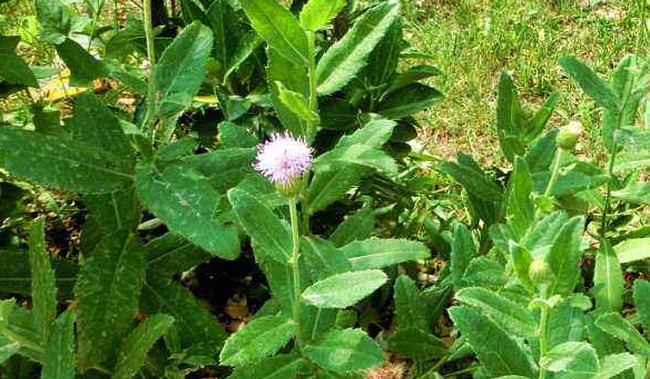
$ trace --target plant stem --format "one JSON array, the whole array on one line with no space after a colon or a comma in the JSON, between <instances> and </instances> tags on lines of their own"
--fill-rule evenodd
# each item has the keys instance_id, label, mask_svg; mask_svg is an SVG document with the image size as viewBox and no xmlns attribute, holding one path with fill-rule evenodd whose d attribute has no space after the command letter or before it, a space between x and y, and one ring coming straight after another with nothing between
<instances>
[{"instance_id":1,"label":"plant stem","mask_svg":"<svg viewBox=\"0 0 650 379\"><path fill-rule=\"evenodd\" d=\"M291 266L293 275L294 302L293 307L293 317L295 322L299 324L300 314L301 284L299 260L300 256L299 241L300 237L299 228L299 220L297 208L297 196L292 196L289 201L290 216L293 246L292 244L292 253L289 262ZM297 332L297 340L300 341L299 334Z\"/></svg>"},{"instance_id":2,"label":"plant stem","mask_svg":"<svg viewBox=\"0 0 650 379\"><path fill-rule=\"evenodd\" d=\"M541 308L540 323L540 334L539 341L540 363L542 359L547 353L547 338L548 320L550 312L550 308L547 304ZM546 370L540 364L539 379L546 379ZM546 289L543 289L541 294L543 298L546 298Z\"/></svg>"},{"instance_id":3,"label":"plant stem","mask_svg":"<svg viewBox=\"0 0 650 379\"><path fill-rule=\"evenodd\" d=\"M155 52L154 37L151 0L144 0L144 5L143 9L144 15L144 24L146 40L147 54L147 58L149 62L149 73L147 97L147 109L145 119L143 126L148 129L154 122L156 110L156 91L155 68Z\"/></svg>"},{"instance_id":4,"label":"plant stem","mask_svg":"<svg viewBox=\"0 0 650 379\"><path fill-rule=\"evenodd\" d=\"M309 55L307 64L308 68L308 75L310 92L309 97L309 106L311 111L318 112L318 99L316 77L315 36L314 31L307 31L308 49L308 53ZM312 139L316 132L318 126L317 122L309 122L309 129L307 134L305 137L309 141Z\"/></svg>"}]
</instances>

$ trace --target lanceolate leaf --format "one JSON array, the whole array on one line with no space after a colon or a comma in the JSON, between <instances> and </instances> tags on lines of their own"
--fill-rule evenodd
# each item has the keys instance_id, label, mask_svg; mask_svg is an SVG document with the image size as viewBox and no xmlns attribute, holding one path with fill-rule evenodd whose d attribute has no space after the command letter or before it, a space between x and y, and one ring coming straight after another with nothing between
<instances>
[{"instance_id":1,"label":"lanceolate leaf","mask_svg":"<svg viewBox=\"0 0 650 379\"><path fill-rule=\"evenodd\" d=\"M278 88L279 94L278 96L281 102L293 113L304 121L313 123L319 121L319 114L311 110L307 100L302 94L287 89L281 82L277 82L276 84Z\"/></svg>"},{"instance_id":2,"label":"lanceolate leaf","mask_svg":"<svg viewBox=\"0 0 650 379\"><path fill-rule=\"evenodd\" d=\"M458 223L454 230L451 255L450 260L450 267L453 286L457 290L462 287L462 280L467 267L476 254L476 248L471 234L468 228L463 223Z\"/></svg>"},{"instance_id":3,"label":"lanceolate leaf","mask_svg":"<svg viewBox=\"0 0 650 379\"><path fill-rule=\"evenodd\" d=\"M565 224L555 239L551 247L548 258L549 264L555 276L549 288L550 294L568 294L572 292L577 283L580 273L579 267L580 263L581 252L580 248L584 222L583 218L579 217L574 217Z\"/></svg>"},{"instance_id":4,"label":"lanceolate leaf","mask_svg":"<svg viewBox=\"0 0 650 379\"><path fill-rule=\"evenodd\" d=\"M396 321L399 328L416 328L425 331L429 330L429 324L427 318L427 304L419 297L419 293L417 288L415 282L406 275L401 275L395 282L394 290L395 316Z\"/></svg>"},{"instance_id":5,"label":"lanceolate leaf","mask_svg":"<svg viewBox=\"0 0 650 379\"><path fill-rule=\"evenodd\" d=\"M228 197L233 208L236 213L239 220L249 236L254 239L256 244L259 244L264 252L279 263L286 264L291 256L292 246L292 241L290 233L280 220L265 203L247 192L237 188L233 188L228 193Z\"/></svg>"},{"instance_id":6,"label":"lanceolate leaf","mask_svg":"<svg viewBox=\"0 0 650 379\"><path fill-rule=\"evenodd\" d=\"M340 249L350 262L354 270L378 269L400 263L419 260L428 258L430 255L429 249L423 244L419 242L402 239L387 239L372 238L362 241L356 241L340 248Z\"/></svg>"},{"instance_id":7,"label":"lanceolate leaf","mask_svg":"<svg viewBox=\"0 0 650 379\"><path fill-rule=\"evenodd\" d=\"M127 379L133 377L143 364L147 354L157 340L159 339L167 332L174 322L174 318L164 314L156 314L149 317L140 325L122 342L122 346L113 375L116 378L123 378Z\"/></svg>"},{"instance_id":8,"label":"lanceolate leaf","mask_svg":"<svg viewBox=\"0 0 650 379\"><path fill-rule=\"evenodd\" d=\"M175 38L173 42L164 52L156 66L156 90L160 97L158 101L158 115L163 118L171 117L183 111L192 101L204 80L206 62L211 50L213 41L213 35L211 30L198 21L188 26Z\"/></svg>"},{"instance_id":9,"label":"lanceolate leaf","mask_svg":"<svg viewBox=\"0 0 650 379\"><path fill-rule=\"evenodd\" d=\"M634 299L634 303L637 308L638 314L641 322L645 328L650 328L650 282L643 280L636 280L634 284L633 295Z\"/></svg>"},{"instance_id":10,"label":"lanceolate leaf","mask_svg":"<svg viewBox=\"0 0 650 379\"><path fill-rule=\"evenodd\" d=\"M631 350L635 353L646 357L650 357L650 344L629 321L625 320L617 313L612 312L601 315L596 321L596 325L607 333L626 342Z\"/></svg>"},{"instance_id":11,"label":"lanceolate leaf","mask_svg":"<svg viewBox=\"0 0 650 379\"><path fill-rule=\"evenodd\" d=\"M44 185L57 187L81 193L93 193L110 192L133 180L133 161L107 153L101 149L93 148L74 142L67 138L41 134L28 131L3 128L0 132L0 166L15 175L22 176Z\"/></svg>"},{"instance_id":12,"label":"lanceolate leaf","mask_svg":"<svg viewBox=\"0 0 650 379\"><path fill-rule=\"evenodd\" d=\"M384 359L382 350L377 345L365 332L359 329L346 329L342 330L334 330L327 334L321 341L316 344L304 347L304 354L311 360L321 367L334 372L343 373L367 369L382 363Z\"/></svg>"},{"instance_id":13,"label":"lanceolate leaf","mask_svg":"<svg viewBox=\"0 0 650 379\"><path fill-rule=\"evenodd\" d=\"M558 60L560 65L580 86L583 90L601 106L615 111L620 108L620 100L611 86L598 77L589 67L575 58L571 57L563 57Z\"/></svg>"},{"instance_id":14,"label":"lanceolate leaf","mask_svg":"<svg viewBox=\"0 0 650 379\"><path fill-rule=\"evenodd\" d=\"M240 3L256 32L274 49L281 55L295 64L302 65L307 62L308 52L308 47L307 38L298 21L291 13L280 4L273 0L243 0Z\"/></svg>"},{"instance_id":15,"label":"lanceolate leaf","mask_svg":"<svg viewBox=\"0 0 650 379\"><path fill-rule=\"evenodd\" d=\"M226 342L220 356L220 361L222 365L237 366L241 366L258 361L262 360L268 356L272 355L285 345L294 335L296 328L296 323L291 319L281 316L266 316L254 319L243 328L229 338Z\"/></svg>"},{"instance_id":16,"label":"lanceolate leaf","mask_svg":"<svg viewBox=\"0 0 650 379\"><path fill-rule=\"evenodd\" d=\"M346 0L312 0L305 5L300 14L300 26L306 30L316 31L324 27L335 18L338 13L342 10L346 3Z\"/></svg>"},{"instance_id":17,"label":"lanceolate leaf","mask_svg":"<svg viewBox=\"0 0 650 379\"><path fill-rule=\"evenodd\" d=\"M211 186L207 178L183 164L177 164L169 166L163 170L159 170L155 165L143 164L137 168L136 185L140 199L154 214L164 221L171 231L179 234L211 253L225 259L234 259L238 256L240 247L237 233L234 229L220 225L215 216L218 202L222 196Z\"/></svg>"},{"instance_id":18,"label":"lanceolate leaf","mask_svg":"<svg viewBox=\"0 0 650 379\"><path fill-rule=\"evenodd\" d=\"M471 345L485 369L492 376L496 377L508 375L519 375L529 378L534 377L534 369L531 363L531 359L518 343L489 319L478 312L466 306L457 306L449 309L449 313L456 326Z\"/></svg>"},{"instance_id":19,"label":"lanceolate leaf","mask_svg":"<svg viewBox=\"0 0 650 379\"><path fill-rule=\"evenodd\" d=\"M387 2L371 9L357 20L354 25L343 38L327 50L317 65L316 76L319 95L329 95L341 89L365 66L367 57L381 40L388 29L399 16L399 4L395 2Z\"/></svg>"},{"instance_id":20,"label":"lanceolate leaf","mask_svg":"<svg viewBox=\"0 0 650 379\"><path fill-rule=\"evenodd\" d=\"M49 340L45 347L43 366L41 373L41 379L55 379L64 378L75 379L75 344L74 325L76 316L73 310L67 310L58 317L54 323L52 332Z\"/></svg>"},{"instance_id":21,"label":"lanceolate leaf","mask_svg":"<svg viewBox=\"0 0 650 379\"><path fill-rule=\"evenodd\" d=\"M495 183L487 179L483 173L478 171L473 167L459 163L449 162L443 162L438 167L439 170L452 176L457 181L470 193L481 199L491 201L498 202L502 200L503 196L503 190Z\"/></svg>"},{"instance_id":22,"label":"lanceolate leaf","mask_svg":"<svg viewBox=\"0 0 650 379\"><path fill-rule=\"evenodd\" d=\"M78 318L80 365L82 369L96 366L115 354L124 335L129 329L138 307L138 302L144 279L145 262L142 248L136 236L125 231L116 231L104 239L87 258L80 273L75 289L78 305Z\"/></svg>"},{"instance_id":23,"label":"lanceolate leaf","mask_svg":"<svg viewBox=\"0 0 650 379\"><path fill-rule=\"evenodd\" d=\"M32 309L34 316L36 327L43 339L43 344L48 340L52 323L56 316L56 297L55 276L50 263L49 254L46 249L46 244L44 230L44 219L41 218L32 224L31 232L29 238L29 252L32 282L32 300L33 304Z\"/></svg>"},{"instance_id":24,"label":"lanceolate leaf","mask_svg":"<svg viewBox=\"0 0 650 379\"><path fill-rule=\"evenodd\" d=\"M381 270L365 270L361 271L351 272L335 275L320 281L305 289L302 294L302 298L309 303L320 308L345 308L356 303L372 293L386 282L388 278Z\"/></svg>"},{"instance_id":25,"label":"lanceolate leaf","mask_svg":"<svg viewBox=\"0 0 650 379\"><path fill-rule=\"evenodd\" d=\"M400 119L414 114L427 109L432 105L442 100L444 96L439 91L431 87L418 83L413 83L400 89L396 90L390 94L378 105L377 112L383 116L390 119Z\"/></svg>"},{"instance_id":26,"label":"lanceolate leaf","mask_svg":"<svg viewBox=\"0 0 650 379\"><path fill-rule=\"evenodd\" d=\"M623 302L623 292L624 282L622 269L616 254L608 240L603 239L599 250L597 254L594 272L594 281L593 294L596 300L598 309L602 311L619 312L622 310Z\"/></svg>"},{"instance_id":27,"label":"lanceolate leaf","mask_svg":"<svg viewBox=\"0 0 650 379\"><path fill-rule=\"evenodd\" d=\"M237 368L234 371L227 379L249 379L253 378L258 379L295 379L299 373L307 364L305 360L296 355L279 355L266 359L258 363L245 365Z\"/></svg>"}]
</instances>

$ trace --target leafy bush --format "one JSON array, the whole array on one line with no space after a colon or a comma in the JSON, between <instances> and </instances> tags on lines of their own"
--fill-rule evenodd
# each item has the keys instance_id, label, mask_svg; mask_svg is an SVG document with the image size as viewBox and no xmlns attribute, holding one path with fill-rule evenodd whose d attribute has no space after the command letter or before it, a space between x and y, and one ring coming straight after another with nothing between
<instances>
[{"instance_id":1,"label":"leafy bush","mask_svg":"<svg viewBox=\"0 0 650 379\"><path fill-rule=\"evenodd\" d=\"M607 157L605 165L587 162L574 152L582 127L574 122L559 129L547 127L559 94L552 94L536 112L521 103L513 80L505 72L500 79L496 126L502 151L512 170L483 169L468 154L443 163L421 151L412 151L408 142L418 137L414 115L443 99L439 91L421 82L440 73L431 65L406 66L413 60L427 59L404 42L399 1L364 2L331 0L294 1L288 9L274 0L180 0L180 13L169 16L163 2L144 0L142 20L134 14L123 23L102 20L104 2L87 2L85 14L58 0L36 0L34 5L40 28L39 41L54 49L69 71L58 74L71 109L54 109L46 97L33 101L28 125L0 127L1 218L6 219L0 238L0 373L1 377L92 378L166 377L291 378L438 377L517 378L644 378L649 343L635 325L650 326L646 280L636 280L630 302L623 271L644 272L640 262L648 258L648 232L639 209L650 202L642 170L650 166L648 137L638 118L647 90L647 67L640 57L625 57L608 83L575 58L562 58L558 64L603 110L603 139ZM189 283L196 272L213 264L218 274L246 270L242 284L258 290L259 310L229 334ZM16 52L18 37L0 37L0 94L34 94L51 69L28 66ZM81 242L56 258L49 253L46 217L25 217L24 202L44 201L47 207L84 216ZM81 203L81 209L68 210L55 204L61 198ZM114 88L106 94L89 88L105 81ZM119 98L134 99L135 109L120 108Z\"/></svg>"}]
</instances>

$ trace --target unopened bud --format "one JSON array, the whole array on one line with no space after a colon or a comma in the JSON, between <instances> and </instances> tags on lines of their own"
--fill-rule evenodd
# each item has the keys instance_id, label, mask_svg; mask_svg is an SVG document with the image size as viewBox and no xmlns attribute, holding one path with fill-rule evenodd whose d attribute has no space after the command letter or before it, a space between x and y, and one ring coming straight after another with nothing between
<instances>
[{"instance_id":1,"label":"unopened bud","mask_svg":"<svg viewBox=\"0 0 650 379\"><path fill-rule=\"evenodd\" d=\"M550 283L554 277L553 273L549 265L545 260L540 258L535 258L531 263L529 270L529 276L532 282L539 287L539 286Z\"/></svg>"},{"instance_id":2,"label":"unopened bud","mask_svg":"<svg viewBox=\"0 0 650 379\"><path fill-rule=\"evenodd\" d=\"M582 124L577 121L571 121L570 123L561 128L556 138L556 142L558 147L564 150L573 150L575 147L582 132Z\"/></svg>"}]
</instances>

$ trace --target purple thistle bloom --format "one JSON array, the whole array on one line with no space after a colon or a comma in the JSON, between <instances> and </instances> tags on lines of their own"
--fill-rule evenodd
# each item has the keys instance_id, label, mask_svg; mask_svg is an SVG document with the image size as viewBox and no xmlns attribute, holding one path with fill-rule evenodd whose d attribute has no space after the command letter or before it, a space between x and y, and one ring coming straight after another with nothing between
<instances>
[{"instance_id":1,"label":"purple thistle bloom","mask_svg":"<svg viewBox=\"0 0 650 379\"><path fill-rule=\"evenodd\" d=\"M286 132L273 134L270 140L258 145L257 162L252 166L258 171L278 186L286 188L291 186L296 178L298 179L312 162L312 150L303 138L295 138Z\"/></svg>"}]
</instances>

